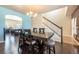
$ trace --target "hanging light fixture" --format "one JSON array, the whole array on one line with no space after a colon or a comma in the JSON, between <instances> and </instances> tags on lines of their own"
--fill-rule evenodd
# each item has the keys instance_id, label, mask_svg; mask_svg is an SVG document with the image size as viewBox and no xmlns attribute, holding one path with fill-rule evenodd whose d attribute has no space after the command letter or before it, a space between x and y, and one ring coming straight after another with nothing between
<instances>
[{"instance_id":1,"label":"hanging light fixture","mask_svg":"<svg viewBox=\"0 0 79 59\"><path fill-rule=\"evenodd\" d=\"M34 16L35 18L38 14L31 11L26 13L28 14L27 15L33 18Z\"/></svg>"}]
</instances>

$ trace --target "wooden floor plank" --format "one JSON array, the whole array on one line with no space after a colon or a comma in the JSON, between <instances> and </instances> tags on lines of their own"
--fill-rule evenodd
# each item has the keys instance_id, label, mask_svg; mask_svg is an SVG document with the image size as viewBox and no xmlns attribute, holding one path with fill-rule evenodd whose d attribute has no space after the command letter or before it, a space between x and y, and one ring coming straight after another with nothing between
<instances>
[{"instance_id":1,"label":"wooden floor plank","mask_svg":"<svg viewBox=\"0 0 79 59\"><path fill-rule=\"evenodd\" d=\"M3 42L4 43L0 43L0 54L18 54L18 49L17 51L18 47L18 41L19 37L17 36L15 36L7 34L6 36L5 43ZM64 43L62 44L58 42L57 41L55 45L56 53L57 54L78 54L79 52L79 46L74 44L73 45L73 40L70 41L70 38L66 37L64 37Z\"/></svg>"}]
</instances>

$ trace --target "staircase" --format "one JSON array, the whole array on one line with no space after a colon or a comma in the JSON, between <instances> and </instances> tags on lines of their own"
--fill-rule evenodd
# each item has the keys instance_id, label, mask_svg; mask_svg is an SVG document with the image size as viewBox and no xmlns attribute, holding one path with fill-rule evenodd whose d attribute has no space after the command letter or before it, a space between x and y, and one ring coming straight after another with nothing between
<instances>
[{"instance_id":1,"label":"staircase","mask_svg":"<svg viewBox=\"0 0 79 59\"><path fill-rule=\"evenodd\" d=\"M57 38L60 39L62 45L63 41L63 28L59 26L47 18L45 17L43 17L43 23L45 27L51 30L51 33L52 31L55 35L54 34L55 38L59 37Z\"/></svg>"}]
</instances>

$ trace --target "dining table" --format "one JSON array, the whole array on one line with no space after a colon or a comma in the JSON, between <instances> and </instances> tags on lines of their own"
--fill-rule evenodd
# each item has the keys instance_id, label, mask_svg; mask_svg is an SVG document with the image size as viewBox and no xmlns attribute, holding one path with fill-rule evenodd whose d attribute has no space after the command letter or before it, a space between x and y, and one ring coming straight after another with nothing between
<instances>
[{"instance_id":1,"label":"dining table","mask_svg":"<svg viewBox=\"0 0 79 59\"><path fill-rule=\"evenodd\" d=\"M52 36L53 38L54 33L50 32L41 33L37 32L35 32L31 31L31 34L27 33L27 32L26 30L25 35L22 36L25 38L26 38L29 34L31 38L28 37L28 39L33 39L36 41L31 40L28 41L27 39L25 42L30 44L32 47L34 42L35 44L35 41L38 43L39 50L42 55L44 50L43 49L43 43L48 41L48 39L49 41Z\"/></svg>"},{"instance_id":2,"label":"dining table","mask_svg":"<svg viewBox=\"0 0 79 59\"><path fill-rule=\"evenodd\" d=\"M43 44L49 40L50 40L51 37L53 37L54 33L50 32L41 33L37 32L31 32L31 34L33 37L35 39L40 41L39 50L42 55L43 53L44 48L43 50Z\"/></svg>"},{"instance_id":3,"label":"dining table","mask_svg":"<svg viewBox=\"0 0 79 59\"><path fill-rule=\"evenodd\" d=\"M42 33L36 32L32 32L31 30L31 35L36 38L38 38L42 40L49 40L54 34L55 33L49 32Z\"/></svg>"}]
</instances>

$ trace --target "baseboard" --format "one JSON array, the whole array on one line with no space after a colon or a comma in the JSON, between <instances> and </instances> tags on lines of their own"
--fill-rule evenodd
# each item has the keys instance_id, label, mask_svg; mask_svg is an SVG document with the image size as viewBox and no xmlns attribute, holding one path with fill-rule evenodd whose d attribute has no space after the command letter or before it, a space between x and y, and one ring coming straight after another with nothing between
<instances>
[{"instance_id":1,"label":"baseboard","mask_svg":"<svg viewBox=\"0 0 79 59\"><path fill-rule=\"evenodd\" d=\"M0 43L4 43L6 41L0 41Z\"/></svg>"},{"instance_id":2,"label":"baseboard","mask_svg":"<svg viewBox=\"0 0 79 59\"><path fill-rule=\"evenodd\" d=\"M63 41L64 43L64 38L72 38L72 36L70 35L63 35ZM54 40L57 42L61 42L61 38L60 40Z\"/></svg>"},{"instance_id":3,"label":"baseboard","mask_svg":"<svg viewBox=\"0 0 79 59\"><path fill-rule=\"evenodd\" d=\"M72 38L74 43L74 45L78 45L79 47L79 43L74 37L73 38L71 34L71 36L69 35L70 36L66 35L64 37Z\"/></svg>"},{"instance_id":4,"label":"baseboard","mask_svg":"<svg viewBox=\"0 0 79 59\"><path fill-rule=\"evenodd\" d=\"M72 35L63 35L63 37L67 37L72 38Z\"/></svg>"},{"instance_id":5,"label":"baseboard","mask_svg":"<svg viewBox=\"0 0 79 59\"><path fill-rule=\"evenodd\" d=\"M73 37L72 37L75 44L79 46L79 41L78 41Z\"/></svg>"}]
</instances>

